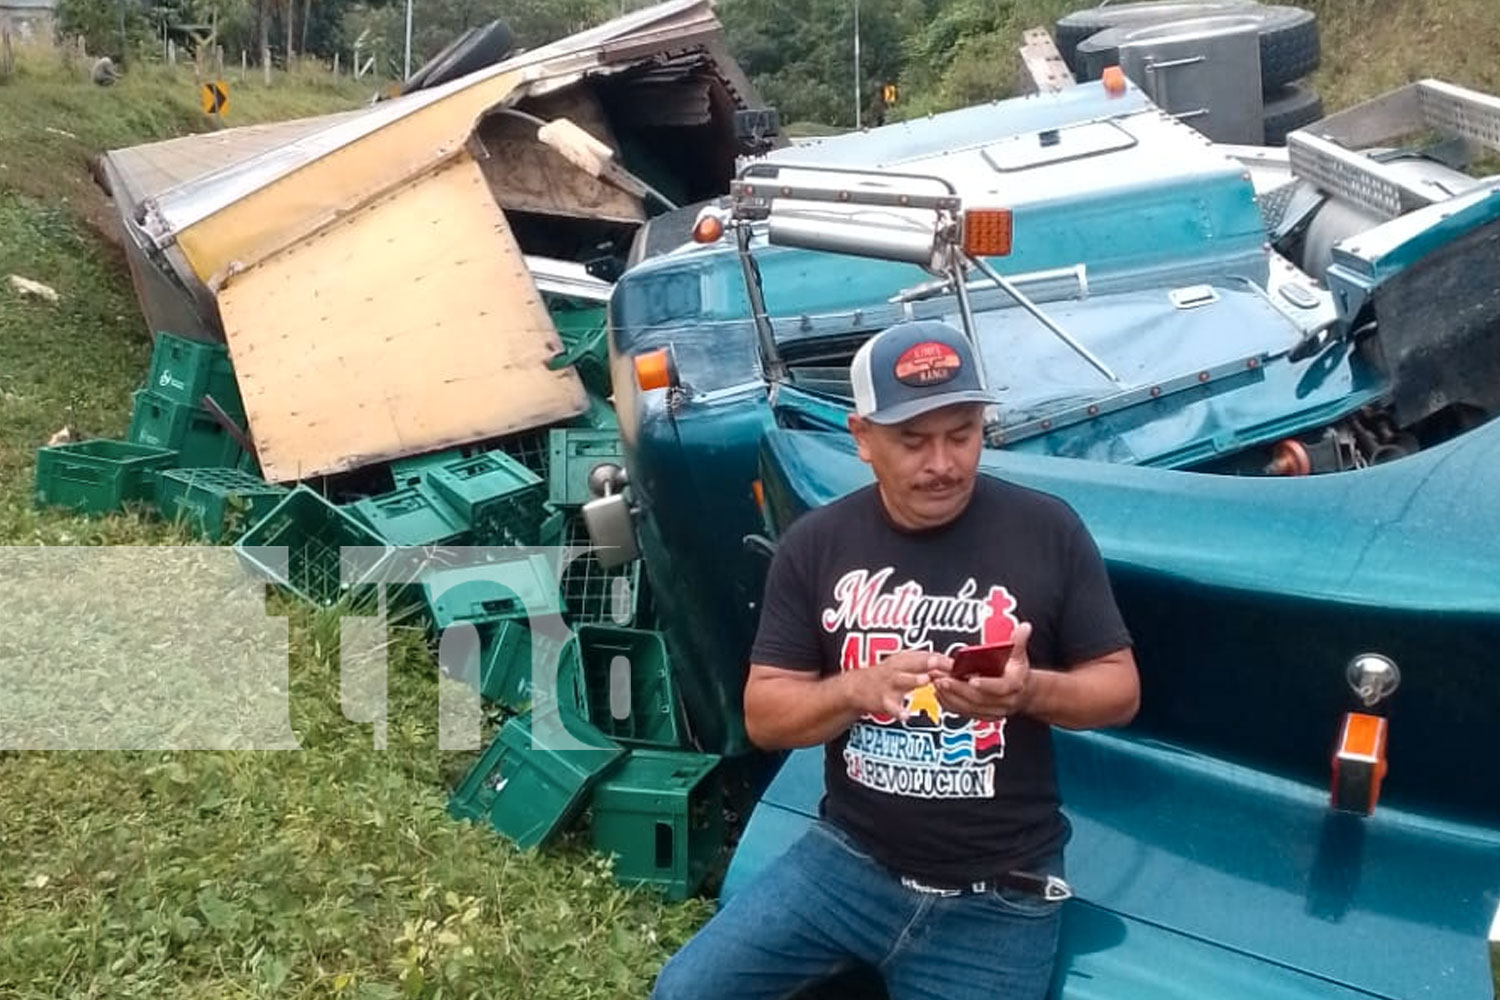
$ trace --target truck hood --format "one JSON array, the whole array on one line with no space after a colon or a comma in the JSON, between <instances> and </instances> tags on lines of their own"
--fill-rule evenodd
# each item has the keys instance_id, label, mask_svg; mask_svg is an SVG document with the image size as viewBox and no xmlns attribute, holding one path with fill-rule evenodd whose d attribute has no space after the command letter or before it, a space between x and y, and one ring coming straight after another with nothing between
<instances>
[{"instance_id":1,"label":"truck hood","mask_svg":"<svg viewBox=\"0 0 1500 1000\"><path fill-rule=\"evenodd\" d=\"M1058 777L1073 835L1067 849L1067 874L1077 896L1067 906L1054 994L1064 999L1163 1000L1231 996L1248 1000L1375 997L1470 1000L1491 995L1485 935L1500 894L1500 833L1384 810L1367 819L1329 811L1325 792L1173 748L1109 734L1057 732ZM761 800L724 884L726 901L808 827L823 793L821 749L793 752Z\"/></svg>"}]
</instances>

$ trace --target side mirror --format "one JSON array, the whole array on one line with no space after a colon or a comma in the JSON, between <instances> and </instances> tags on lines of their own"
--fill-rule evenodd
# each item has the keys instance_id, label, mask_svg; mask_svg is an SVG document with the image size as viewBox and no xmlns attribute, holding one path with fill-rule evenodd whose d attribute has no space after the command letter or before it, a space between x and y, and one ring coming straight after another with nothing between
<instances>
[{"instance_id":1,"label":"side mirror","mask_svg":"<svg viewBox=\"0 0 1500 1000\"><path fill-rule=\"evenodd\" d=\"M632 511L626 498L620 494L611 494L588 502L581 509L590 540L595 549L593 555L601 567L607 570L627 564L641 556L635 533Z\"/></svg>"},{"instance_id":2,"label":"side mirror","mask_svg":"<svg viewBox=\"0 0 1500 1000\"><path fill-rule=\"evenodd\" d=\"M959 230L961 202L951 184L941 178L887 172L827 167L752 163L731 186L731 204L736 220L765 221L767 238L770 244L914 264L938 274L944 273Z\"/></svg>"},{"instance_id":3,"label":"side mirror","mask_svg":"<svg viewBox=\"0 0 1500 1000\"><path fill-rule=\"evenodd\" d=\"M734 115L734 129L739 150L742 154L753 155L763 153L773 145L771 139L780 134L780 118L778 110L770 107L736 111Z\"/></svg>"},{"instance_id":4,"label":"side mirror","mask_svg":"<svg viewBox=\"0 0 1500 1000\"><path fill-rule=\"evenodd\" d=\"M627 564L639 557L640 553L635 531L633 512L627 499L620 491L628 481L624 468L612 463L603 463L590 470L587 484L596 497L582 507L582 513L591 544L595 547L594 557L602 568L608 570Z\"/></svg>"},{"instance_id":5,"label":"side mirror","mask_svg":"<svg viewBox=\"0 0 1500 1000\"><path fill-rule=\"evenodd\" d=\"M807 202L786 201L773 206L769 216L768 240L773 245L794 247L915 264L930 270L942 271L943 259L939 245L937 220L932 212L891 208L847 207Z\"/></svg>"}]
</instances>

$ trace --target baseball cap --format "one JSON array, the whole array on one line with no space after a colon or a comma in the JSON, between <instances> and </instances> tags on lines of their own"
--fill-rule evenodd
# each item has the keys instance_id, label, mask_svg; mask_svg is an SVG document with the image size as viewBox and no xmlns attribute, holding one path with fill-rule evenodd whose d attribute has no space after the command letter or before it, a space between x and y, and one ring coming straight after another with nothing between
<instances>
[{"instance_id":1,"label":"baseball cap","mask_svg":"<svg viewBox=\"0 0 1500 1000\"><path fill-rule=\"evenodd\" d=\"M879 424L897 424L940 407L966 402L995 403L997 398L983 385L980 369L966 335L952 326L934 319L899 323L883 330L866 342L856 354L850 369L857 414Z\"/></svg>"}]
</instances>

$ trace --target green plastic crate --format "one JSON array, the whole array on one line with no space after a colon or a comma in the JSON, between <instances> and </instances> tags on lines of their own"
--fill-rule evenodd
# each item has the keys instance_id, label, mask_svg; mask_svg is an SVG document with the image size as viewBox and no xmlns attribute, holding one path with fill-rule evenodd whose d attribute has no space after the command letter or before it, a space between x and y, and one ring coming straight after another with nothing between
<instances>
[{"instance_id":1,"label":"green plastic crate","mask_svg":"<svg viewBox=\"0 0 1500 1000\"><path fill-rule=\"evenodd\" d=\"M621 626L642 625L647 619L646 583L640 559L606 570L592 554L581 554L567 563L562 573L562 593L567 615L571 624L600 623ZM565 526L566 545L583 553L591 545L586 526L577 508L569 508Z\"/></svg>"},{"instance_id":2,"label":"green plastic crate","mask_svg":"<svg viewBox=\"0 0 1500 1000\"><path fill-rule=\"evenodd\" d=\"M209 468L165 469L158 474L156 505L162 517L172 521L181 521L202 537L217 542L229 537L237 537L264 516L287 496L290 490L280 485L268 483L258 477L239 469Z\"/></svg>"},{"instance_id":3,"label":"green plastic crate","mask_svg":"<svg viewBox=\"0 0 1500 1000\"><path fill-rule=\"evenodd\" d=\"M194 340L159 331L155 337L149 373L143 388L170 401L196 407L201 406L203 395L210 395L228 414L243 415L244 408L227 347L222 344Z\"/></svg>"},{"instance_id":4,"label":"green plastic crate","mask_svg":"<svg viewBox=\"0 0 1500 1000\"><path fill-rule=\"evenodd\" d=\"M134 394L134 408L128 436L131 442L174 449L179 453L178 465L184 468L239 467L245 454L238 443L214 418L208 410L188 404L176 402L153 392L141 391Z\"/></svg>"},{"instance_id":5,"label":"green plastic crate","mask_svg":"<svg viewBox=\"0 0 1500 1000\"><path fill-rule=\"evenodd\" d=\"M465 458L461 449L453 449L442 452L394 460L388 465L397 488L423 485L427 471Z\"/></svg>"},{"instance_id":6,"label":"green plastic crate","mask_svg":"<svg viewBox=\"0 0 1500 1000\"><path fill-rule=\"evenodd\" d=\"M683 900L697 891L713 868L724 838L723 787L717 755L636 749L612 774L594 786L589 806L591 840L596 851L614 857L614 876L623 883L651 885L663 891L670 900Z\"/></svg>"},{"instance_id":7,"label":"green plastic crate","mask_svg":"<svg viewBox=\"0 0 1500 1000\"><path fill-rule=\"evenodd\" d=\"M557 745L534 745L543 739L539 732L534 739L532 712L527 712L508 720L488 749L464 777L449 802L449 813L459 818L487 823L523 850L541 846L566 827L586 806L590 790L623 760L627 752L582 720L561 715L567 731L587 747L574 750Z\"/></svg>"},{"instance_id":8,"label":"green plastic crate","mask_svg":"<svg viewBox=\"0 0 1500 1000\"><path fill-rule=\"evenodd\" d=\"M521 461L504 451L497 449L441 465L426 472L426 481L436 494L466 518L471 526L473 543L477 545L537 545L541 526L546 517L544 480Z\"/></svg>"},{"instance_id":9,"label":"green plastic crate","mask_svg":"<svg viewBox=\"0 0 1500 1000\"><path fill-rule=\"evenodd\" d=\"M596 302L575 300L557 296L547 296L550 316L563 346L563 352L548 362L550 368L572 367L591 393L607 397L610 391L607 327L607 307Z\"/></svg>"},{"instance_id":10,"label":"green plastic crate","mask_svg":"<svg viewBox=\"0 0 1500 1000\"><path fill-rule=\"evenodd\" d=\"M363 499L348 506L358 518L391 544L401 546L456 545L466 541L471 526L458 512L440 499L429 489L419 486L409 486L375 497Z\"/></svg>"},{"instance_id":11,"label":"green plastic crate","mask_svg":"<svg viewBox=\"0 0 1500 1000\"><path fill-rule=\"evenodd\" d=\"M549 432L549 502L558 506L580 506L595 498L588 485L589 473L595 466L608 463L624 468L625 462L621 438L617 430L602 430L582 428L556 428Z\"/></svg>"},{"instance_id":12,"label":"green plastic crate","mask_svg":"<svg viewBox=\"0 0 1500 1000\"><path fill-rule=\"evenodd\" d=\"M602 731L624 745L676 749L685 743L672 667L663 635L657 631L584 624L577 629L580 660L588 702L587 719Z\"/></svg>"},{"instance_id":13,"label":"green plastic crate","mask_svg":"<svg viewBox=\"0 0 1500 1000\"><path fill-rule=\"evenodd\" d=\"M499 449L441 464L426 471L427 481L444 500L473 522L484 506L509 497L541 492L543 480L517 459Z\"/></svg>"},{"instance_id":14,"label":"green plastic crate","mask_svg":"<svg viewBox=\"0 0 1500 1000\"><path fill-rule=\"evenodd\" d=\"M544 493L533 493L503 498L483 507L474 519L472 530L472 544L479 546L535 546L540 544L549 516L545 507Z\"/></svg>"},{"instance_id":15,"label":"green plastic crate","mask_svg":"<svg viewBox=\"0 0 1500 1000\"><path fill-rule=\"evenodd\" d=\"M118 440L92 439L38 449L35 478L35 500L38 506L66 507L80 513L106 513L121 510L127 502L154 503L156 472L177 463L178 455L175 450Z\"/></svg>"},{"instance_id":16,"label":"green plastic crate","mask_svg":"<svg viewBox=\"0 0 1500 1000\"><path fill-rule=\"evenodd\" d=\"M574 305L564 302L558 302L550 307L550 316L560 338L568 349L594 340L603 333L607 322L607 307L603 305Z\"/></svg>"},{"instance_id":17,"label":"green plastic crate","mask_svg":"<svg viewBox=\"0 0 1500 1000\"><path fill-rule=\"evenodd\" d=\"M310 603L327 606L337 603L345 594L368 582L394 550L374 531L306 485L301 485L291 492L234 545L242 561ZM262 547L283 547L287 548L286 573L281 572L267 554L253 551ZM380 553L354 553L341 551L348 548L379 549Z\"/></svg>"},{"instance_id":18,"label":"green plastic crate","mask_svg":"<svg viewBox=\"0 0 1500 1000\"><path fill-rule=\"evenodd\" d=\"M507 560L470 566L434 569L425 573L420 584L436 630L440 631L458 621L487 622L524 619L534 612L545 615L561 613L561 596L551 561L542 553Z\"/></svg>"},{"instance_id":19,"label":"green plastic crate","mask_svg":"<svg viewBox=\"0 0 1500 1000\"><path fill-rule=\"evenodd\" d=\"M545 478L548 473L548 431L544 428L537 428L508 436L499 443L499 448L539 477Z\"/></svg>"},{"instance_id":20,"label":"green plastic crate","mask_svg":"<svg viewBox=\"0 0 1500 1000\"><path fill-rule=\"evenodd\" d=\"M543 507L543 519L537 533L537 545L545 547L561 547L567 540L569 528L568 512L554 508L549 503Z\"/></svg>"},{"instance_id":21,"label":"green plastic crate","mask_svg":"<svg viewBox=\"0 0 1500 1000\"><path fill-rule=\"evenodd\" d=\"M569 421L569 426L618 432L619 425L617 413L612 403L606 398L591 392L589 396L589 407L585 412Z\"/></svg>"},{"instance_id":22,"label":"green plastic crate","mask_svg":"<svg viewBox=\"0 0 1500 1000\"><path fill-rule=\"evenodd\" d=\"M513 619L495 622L476 623L481 639L479 671L479 691L485 699L514 711L521 711L531 707L535 692L533 688L533 650L541 651L544 665L551 656L557 664L556 689L566 695L564 701L575 715L586 718L586 695L579 668L576 642L571 637L564 643L546 635L534 633L524 624Z\"/></svg>"}]
</instances>

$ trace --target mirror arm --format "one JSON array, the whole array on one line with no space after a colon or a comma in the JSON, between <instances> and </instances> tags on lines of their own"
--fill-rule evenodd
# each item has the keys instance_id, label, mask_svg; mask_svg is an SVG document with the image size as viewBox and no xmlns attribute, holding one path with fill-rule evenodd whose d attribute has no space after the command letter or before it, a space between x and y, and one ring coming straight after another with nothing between
<instances>
[{"instance_id":1,"label":"mirror arm","mask_svg":"<svg viewBox=\"0 0 1500 1000\"><path fill-rule=\"evenodd\" d=\"M766 377L775 385L785 380L787 376L787 367L778 350L771 321L767 312L762 281L757 263L750 250L751 224L741 223L734 227L738 249L738 254L750 303L759 346L759 350Z\"/></svg>"},{"instance_id":2,"label":"mirror arm","mask_svg":"<svg viewBox=\"0 0 1500 1000\"><path fill-rule=\"evenodd\" d=\"M1123 389L1126 384L1103 361L1065 331L1049 317L1013 283L1007 279L982 258L964 254L964 257L1049 330L1105 377ZM960 280L957 284L967 292L964 283Z\"/></svg>"}]
</instances>

